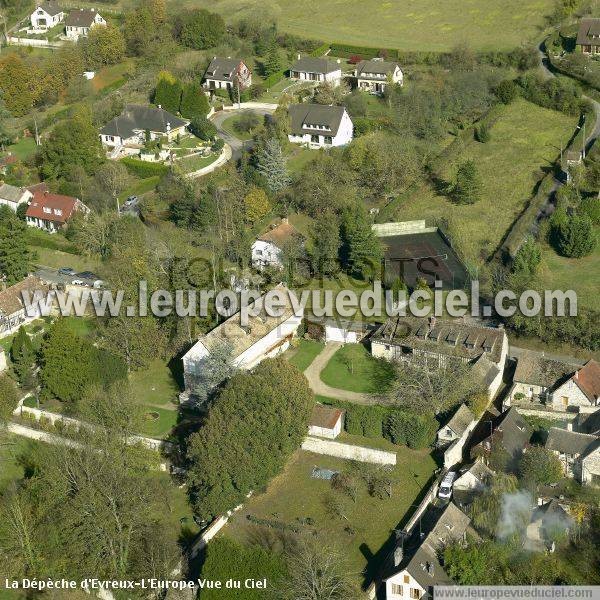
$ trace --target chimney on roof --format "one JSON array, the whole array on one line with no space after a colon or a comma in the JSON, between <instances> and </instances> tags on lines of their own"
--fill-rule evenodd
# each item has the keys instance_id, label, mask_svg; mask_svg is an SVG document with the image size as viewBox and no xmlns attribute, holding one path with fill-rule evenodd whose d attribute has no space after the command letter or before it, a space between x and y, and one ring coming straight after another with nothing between
<instances>
[{"instance_id":1,"label":"chimney on roof","mask_svg":"<svg viewBox=\"0 0 600 600\"><path fill-rule=\"evenodd\" d=\"M284 223L287 224L288 222L288 218L286 217L284 217L281 219L281 223L284 224Z\"/></svg>"},{"instance_id":2,"label":"chimney on roof","mask_svg":"<svg viewBox=\"0 0 600 600\"><path fill-rule=\"evenodd\" d=\"M341 59L337 58L339 59L336 60L337 64L341 64Z\"/></svg>"},{"instance_id":3,"label":"chimney on roof","mask_svg":"<svg viewBox=\"0 0 600 600\"><path fill-rule=\"evenodd\" d=\"M158 106L157 104L158 108L159 109L163 108L162 107L160 103Z\"/></svg>"},{"instance_id":4,"label":"chimney on roof","mask_svg":"<svg viewBox=\"0 0 600 600\"><path fill-rule=\"evenodd\" d=\"M394 567L398 567L402 561L403 557L403 550L402 546L399 546L395 548L393 557L394 561Z\"/></svg>"},{"instance_id":5,"label":"chimney on roof","mask_svg":"<svg viewBox=\"0 0 600 600\"><path fill-rule=\"evenodd\" d=\"M580 371L576 370L574 374L574 379L577 380L578 380L578 372Z\"/></svg>"},{"instance_id":6,"label":"chimney on roof","mask_svg":"<svg viewBox=\"0 0 600 600\"><path fill-rule=\"evenodd\" d=\"M301 59L301 55L299 52L297 55L297 59L299 60Z\"/></svg>"},{"instance_id":7,"label":"chimney on roof","mask_svg":"<svg viewBox=\"0 0 600 600\"><path fill-rule=\"evenodd\" d=\"M435 316L431 316L429 319L430 330L431 328L432 330L435 326L437 321Z\"/></svg>"},{"instance_id":8,"label":"chimney on roof","mask_svg":"<svg viewBox=\"0 0 600 600\"><path fill-rule=\"evenodd\" d=\"M573 431L573 425L572 421L569 421L567 424L567 431Z\"/></svg>"}]
</instances>

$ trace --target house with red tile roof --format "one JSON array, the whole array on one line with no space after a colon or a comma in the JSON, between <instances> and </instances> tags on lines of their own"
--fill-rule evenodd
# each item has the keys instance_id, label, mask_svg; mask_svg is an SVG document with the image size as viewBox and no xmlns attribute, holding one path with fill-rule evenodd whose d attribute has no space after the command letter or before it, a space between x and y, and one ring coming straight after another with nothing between
<instances>
[{"instance_id":1,"label":"house with red tile roof","mask_svg":"<svg viewBox=\"0 0 600 600\"><path fill-rule=\"evenodd\" d=\"M556 388L552 394L552 405L555 410L580 410L581 408L600 407L600 363L592 359L587 362L584 366L574 372L566 381Z\"/></svg>"},{"instance_id":2,"label":"house with red tile roof","mask_svg":"<svg viewBox=\"0 0 600 600\"><path fill-rule=\"evenodd\" d=\"M64 227L76 212L82 212L87 215L89 208L82 203L79 199L73 197L52 193L48 191L38 190L34 193L26 213L26 220L28 225L54 233Z\"/></svg>"},{"instance_id":3,"label":"house with red tile roof","mask_svg":"<svg viewBox=\"0 0 600 600\"><path fill-rule=\"evenodd\" d=\"M289 222L287 218L283 218L279 224L272 224L269 229L259 236L253 244L251 250L252 254L251 261L254 268L261 269L271 266L277 268L283 268L284 255L284 251L288 244L295 244L299 247L302 247L304 242L304 236Z\"/></svg>"}]
</instances>

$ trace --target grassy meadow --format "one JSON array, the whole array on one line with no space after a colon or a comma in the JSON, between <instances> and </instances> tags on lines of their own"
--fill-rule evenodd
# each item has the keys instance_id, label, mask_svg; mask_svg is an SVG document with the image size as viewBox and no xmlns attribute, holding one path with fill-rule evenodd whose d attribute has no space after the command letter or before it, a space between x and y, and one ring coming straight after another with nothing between
<instances>
[{"instance_id":1,"label":"grassy meadow","mask_svg":"<svg viewBox=\"0 0 600 600\"><path fill-rule=\"evenodd\" d=\"M541 174L541 169L549 168L576 127L576 118L554 111L548 110L520 99L502 109L491 129L491 139L485 144L470 138L458 152L454 161L444 167L443 178L449 182L453 179L457 164L468 159L473 159L477 164L483 183L482 199L474 205L458 205L440 193L431 185L425 184L414 193L400 200L395 208L392 220L406 221L416 219L427 219L431 221L443 215L454 224L457 245L468 261L478 265L494 252L512 224L522 211L533 194L535 185Z\"/></svg>"},{"instance_id":2,"label":"grassy meadow","mask_svg":"<svg viewBox=\"0 0 600 600\"><path fill-rule=\"evenodd\" d=\"M473 48L484 50L509 49L538 37L545 25L545 17L553 8L553 0L507 0L501 3L482 3L477 0L450 0L441 4L430 0L364 0L358 3L350 3L346 0L329 0L325 2L317 0L222 0L215 2L207 0L171 0L171 5L206 8L221 13L227 19L237 19L254 14L275 18L283 31L324 41L393 48L404 50L444 51L461 42L468 42Z\"/></svg>"}]
</instances>

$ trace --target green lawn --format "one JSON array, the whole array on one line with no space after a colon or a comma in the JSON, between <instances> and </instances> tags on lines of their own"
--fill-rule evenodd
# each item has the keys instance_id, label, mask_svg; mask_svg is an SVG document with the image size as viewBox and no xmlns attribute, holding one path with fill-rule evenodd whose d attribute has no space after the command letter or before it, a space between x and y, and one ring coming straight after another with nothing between
<instances>
[{"instance_id":1,"label":"green lawn","mask_svg":"<svg viewBox=\"0 0 600 600\"><path fill-rule=\"evenodd\" d=\"M154 190L160 180L160 176L159 175L141 179L137 179L122 192L119 196L119 201L124 201L128 197L134 195L141 196Z\"/></svg>"},{"instance_id":2,"label":"green lawn","mask_svg":"<svg viewBox=\"0 0 600 600\"><path fill-rule=\"evenodd\" d=\"M478 0L451 0L441 3L430 0L364 0L359 3L350 3L346 0L267 0L222 0L216 3L210 0L171 0L171 4L181 7L208 8L236 21L251 15L261 15L265 20L275 17L281 29L300 36L325 41L414 50L444 51L461 42L468 42L473 48L490 50L514 48L525 41L540 38L540 28L545 27L545 16L551 13L554 6L553 0L506 0L501 3L483 3Z\"/></svg>"},{"instance_id":3,"label":"green lawn","mask_svg":"<svg viewBox=\"0 0 600 600\"><path fill-rule=\"evenodd\" d=\"M183 158L181 160L177 160L175 164L179 166L184 172L193 172L203 168L213 163L219 157L219 153L214 153L206 157L199 155Z\"/></svg>"},{"instance_id":4,"label":"green lawn","mask_svg":"<svg viewBox=\"0 0 600 600\"><path fill-rule=\"evenodd\" d=\"M247 513L259 518L277 521L309 531L316 530L326 539L344 549L351 570L359 579L365 569L378 567L378 560L370 560L381 548L389 538L393 530L404 520L412 505L416 504L422 489L428 482L436 466L434 460L427 451L413 451L403 447L396 447L398 464L389 471L392 482L392 497L382 500L369 496L365 482L357 476L359 482L356 503L346 496L336 493L343 503L346 520L330 514L326 505L327 498L333 493L330 482L311 478L313 466L340 471L349 471L356 468L356 464L351 461L302 451L298 451L287 464L283 472L270 483L265 492L254 496L245 503L243 510L236 514L224 531L226 535L244 540L255 527L246 518Z\"/></svg>"},{"instance_id":5,"label":"green lawn","mask_svg":"<svg viewBox=\"0 0 600 600\"><path fill-rule=\"evenodd\" d=\"M561 144L565 144L575 129L576 118L536 106L523 100L518 100L502 110L492 128L490 141L484 144L471 139L465 143L461 151L451 163L445 166L442 176L449 182L453 179L457 163L471 158L476 162L483 181L482 199L474 205L457 205L428 185L423 185L413 193L400 200L390 216L392 220L426 219L430 221L444 217L454 224L455 244L470 263L479 264L494 252L512 224L531 198L541 167L549 168L560 152Z\"/></svg>"},{"instance_id":6,"label":"green lawn","mask_svg":"<svg viewBox=\"0 0 600 600\"><path fill-rule=\"evenodd\" d=\"M597 244L595 252L584 258L572 259L559 256L550 246L544 245L542 255L542 261L539 271L538 277L541 289L556 289L565 290L572 289L576 291L578 298L578 306L599 311L600 307L600 297L598 293L598 283L600 279L600 244Z\"/></svg>"},{"instance_id":7,"label":"green lawn","mask_svg":"<svg viewBox=\"0 0 600 600\"><path fill-rule=\"evenodd\" d=\"M301 172L304 167L318 156L318 151L298 146L299 145L288 144L289 151L287 154L287 167L292 174L297 174Z\"/></svg>"},{"instance_id":8,"label":"green lawn","mask_svg":"<svg viewBox=\"0 0 600 600\"><path fill-rule=\"evenodd\" d=\"M7 147L7 152L11 153L21 160L25 160L26 159L35 153L37 147L35 141L32 137L23 137L17 142Z\"/></svg>"},{"instance_id":9,"label":"green lawn","mask_svg":"<svg viewBox=\"0 0 600 600\"><path fill-rule=\"evenodd\" d=\"M224 120L221 126L223 129L231 135L243 141L246 141L252 139L252 131L241 131L238 125L242 119L243 115L233 115ZM259 125L261 124L262 120L259 116L257 119Z\"/></svg>"},{"instance_id":10,"label":"green lawn","mask_svg":"<svg viewBox=\"0 0 600 600\"><path fill-rule=\"evenodd\" d=\"M301 339L297 348L293 349L289 352L289 362L298 368L302 372L306 370L316 357L323 349L325 345L321 342L307 339Z\"/></svg>"},{"instance_id":11,"label":"green lawn","mask_svg":"<svg viewBox=\"0 0 600 600\"><path fill-rule=\"evenodd\" d=\"M156 359L147 369L136 371L130 374L129 378L135 398L144 411L144 419L141 433L152 437L163 438L168 436L178 421L177 398L180 391L179 387L167 365L163 361Z\"/></svg>"},{"instance_id":12,"label":"green lawn","mask_svg":"<svg viewBox=\"0 0 600 600\"><path fill-rule=\"evenodd\" d=\"M326 384L333 387L354 392L375 394L387 392L394 379L394 368L386 361L373 358L367 349L361 344L348 344L341 347L332 357L321 373L321 380Z\"/></svg>"},{"instance_id":13,"label":"green lawn","mask_svg":"<svg viewBox=\"0 0 600 600\"><path fill-rule=\"evenodd\" d=\"M76 255L57 250L35 246L28 246L30 251L35 254L34 263L38 265L57 269L63 267L70 267L79 272L89 270L95 272L99 269L101 262L95 258Z\"/></svg>"}]
</instances>

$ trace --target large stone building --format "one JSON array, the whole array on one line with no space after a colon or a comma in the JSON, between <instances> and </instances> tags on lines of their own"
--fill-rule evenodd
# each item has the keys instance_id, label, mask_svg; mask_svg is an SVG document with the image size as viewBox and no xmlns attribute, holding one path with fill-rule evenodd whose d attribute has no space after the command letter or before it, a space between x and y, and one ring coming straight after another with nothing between
<instances>
[{"instance_id":1,"label":"large stone building","mask_svg":"<svg viewBox=\"0 0 600 600\"><path fill-rule=\"evenodd\" d=\"M230 359L232 366L239 369L250 370L266 358L273 357L285 351L298 330L303 318L303 309L299 306L296 311L290 299L289 290L282 284L275 288L280 291L285 299L284 306L280 307L280 316L270 316L262 307L257 316L249 316L246 324L241 323L241 315L239 311L205 335L201 337L183 357L185 387L187 396L193 396L199 381L199 377L206 364L208 358L214 348L220 345L231 350ZM260 301L264 301L265 295Z\"/></svg>"}]
</instances>

